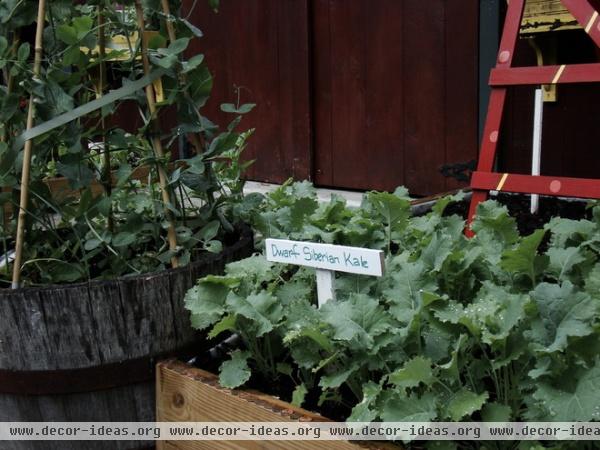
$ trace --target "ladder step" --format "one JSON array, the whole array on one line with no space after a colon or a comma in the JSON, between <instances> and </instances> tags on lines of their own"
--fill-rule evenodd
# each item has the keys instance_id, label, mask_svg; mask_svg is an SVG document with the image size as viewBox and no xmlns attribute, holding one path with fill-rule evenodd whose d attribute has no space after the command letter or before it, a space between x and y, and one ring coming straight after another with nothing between
<instances>
[{"instance_id":1,"label":"ladder step","mask_svg":"<svg viewBox=\"0 0 600 450\"><path fill-rule=\"evenodd\" d=\"M549 84L581 83L594 82L600 82L600 63L592 64L581 64L534 67L500 68L492 69L489 82L490 86L534 85Z\"/></svg>"},{"instance_id":2,"label":"ladder step","mask_svg":"<svg viewBox=\"0 0 600 450\"><path fill-rule=\"evenodd\" d=\"M478 171L472 173L471 186L474 190L497 191L502 191L516 193L527 193L554 196L588 198L600 198L600 180L594 179L542 176L536 176L517 174L482 172Z\"/></svg>"}]
</instances>

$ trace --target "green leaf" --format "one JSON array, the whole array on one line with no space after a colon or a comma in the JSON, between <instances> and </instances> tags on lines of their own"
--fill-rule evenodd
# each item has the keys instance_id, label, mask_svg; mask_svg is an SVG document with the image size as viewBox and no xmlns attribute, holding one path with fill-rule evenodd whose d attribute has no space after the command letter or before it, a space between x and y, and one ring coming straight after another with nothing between
<instances>
[{"instance_id":1,"label":"green leaf","mask_svg":"<svg viewBox=\"0 0 600 450\"><path fill-rule=\"evenodd\" d=\"M505 251L502 256L501 263L501 267L505 270L516 275L522 275L526 276L530 279L532 288L536 285L536 278L538 274L542 272L547 264L548 260L547 256L538 255L537 250L546 232L545 230L536 230L534 233L522 239L518 246L512 250Z\"/></svg>"},{"instance_id":2,"label":"green leaf","mask_svg":"<svg viewBox=\"0 0 600 450\"><path fill-rule=\"evenodd\" d=\"M585 290L591 295L597 298L600 297L600 263L596 263L593 268L589 273L585 281Z\"/></svg>"},{"instance_id":3,"label":"green leaf","mask_svg":"<svg viewBox=\"0 0 600 450\"><path fill-rule=\"evenodd\" d=\"M69 180L69 184L72 189L83 189L89 186L94 178L94 174L87 166L83 165L81 161L73 160L63 162L61 161L57 162L56 166L57 172Z\"/></svg>"},{"instance_id":4,"label":"green leaf","mask_svg":"<svg viewBox=\"0 0 600 450\"><path fill-rule=\"evenodd\" d=\"M347 381L348 378L360 367L359 363L355 361L348 366L342 369L337 369L334 373L322 376L319 385L324 389L328 389L337 388Z\"/></svg>"},{"instance_id":5,"label":"green leaf","mask_svg":"<svg viewBox=\"0 0 600 450\"><path fill-rule=\"evenodd\" d=\"M460 373L458 363L458 357L461 350L468 338L466 334L460 334L460 335L451 353L451 359L446 364L440 365L441 371L444 377L449 378L452 382L460 382Z\"/></svg>"},{"instance_id":6,"label":"green leaf","mask_svg":"<svg viewBox=\"0 0 600 450\"><path fill-rule=\"evenodd\" d=\"M85 241L84 247L86 251L91 251L95 249L101 245L103 241L93 238L94 239L89 239Z\"/></svg>"},{"instance_id":7,"label":"green leaf","mask_svg":"<svg viewBox=\"0 0 600 450\"><path fill-rule=\"evenodd\" d=\"M600 374L600 366L597 362L594 367L588 370L580 377L576 381L575 389L571 391L561 387L554 387L546 383L540 383L536 391L533 395L534 399L538 401L541 408L544 412L537 420L544 421L597 421L600 417Z\"/></svg>"},{"instance_id":8,"label":"green leaf","mask_svg":"<svg viewBox=\"0 0 600 450\"><path fill-rule=\"evenodd\" d=\"M278 214L278 221L282 226L284 231L288 233L292 231L300 230L305 224L306 218L315 212L318 207L318 202L316 199L305 197L301 197L296 200L288 207L282 208Z\"/></svg>"},{"instance_id":9,"label":"green leaf","mask_svg":"<svg viewBox=\"0 0 600 450\"><path fill-rule=\"evenodd\" d=\"M227 296L226 303L229 308L236 316L242 316L251 321L255 327L255 336L259 337L273 330L274 326L279 323L283 316L282 306L278 300L272 295L264 291L257 294L253 294L249 295L244 298L233 293L231 293Z\"/></svg>"},{"instance_id":10,"label":"green leaf","mask_svg":"<svg viewBox=\"0 0 600 450\"><path fill-rule=\"evenodd\" d=\"M26 42L25 42L21 44L20 45L17 52L17 59L21 62L26 62L29 57L30 53L30 44Z\"/></svg>"},{"instance_id":11,"label":"green leaf","mask_svg":"<svg viewBox=\"0 0 600 450\"><path fill-rule=\"evenodd\" d=\"M277 275L273 273L276 271L273 263L266 260L265 256L261 255L254 255L254 256L228 264L226 268L226 274L230 277L251 282L254 285L259 285L264 282L269 281Z\"/></svg>"},{"instance_id":12,"label":"green leaf","mask_svg":"<svg viewBox=\"0 0 600 450\"><path fill-rule=\"evenodd\" d=\"M568 280L561 285L542 283L533 291L532 296L538 308L541 324L533 327L532 338L543 346L540 350L546 352L553 352L565 350L568 346L568 338L573 337L581 337L586 336L594 332L594 324L600 311L600 304L597 299L593 299L586 293L577 291Z\"/></svg>"},{"instance_id":13,"label":"green leaf","mask_svg":"<svg viewBox=\"0 0 600 450\"><path fill-rule=\"evenodd\" d=\"M491 403L486 403L482 410L482 415L483 421L488 422L506 422L510 421L512 414L512 410L510 406L504 404L500 404L495 402L489 402Z\"/></svg>"},{"instance_id":14,"label":"green leaf","mask_svg":"<svg viewBox=\"0 0 600 450\"><path fill-rule=\"evenodd\" d=\"M371 348L375 342L374 338L390 329L393 325L391 318L389 315L376 300L363 294L351 294L347 301L330 301L321 307L320 311L323 316L324 321L332 326L334 333L334 339L344 341L353 341L362 347Z\"/></svg>"},{"instance_id":15,"label":"green leaf","mask_svg":"<svg viewBox=\"0 0 600 450\"><path fill-rule=\"evenodd\" d=\"M475 393L466 389L462 389L457 392L451 397L447 406L447 414L452 421L458 421L469 414L469 416L474 412L480 410L483 405L486 401L488 397L488 393L478 394Z\"/></svg>"},{"instance_id":16,"label":"green leaf","mask_svg":"<svg viewBox=\"0 0 600 450\"><path fill-rule=\"evenodd\" d=\"M8 43L7 39L3 36L0 36L0 57L2 56L8 47Z\"/></svg>"},{"instance_id":17,"label":"green leaf","mask_svg":"<svg viewBox=\"0 0 600 450\"><path fill-rule=\"evenodd\" d=\"M73 26L76 31L78 40L83 40L84 37L90 32L93 25L93 19L89 16L86 15L82 16L78 16L73 19Z\"/></svg>"},{"instance_id":18,"label":"green leaf","mask_svg":"<svg viewBox=\"0 0 600 450\"><path fill-rule=\"evenodd\" d=\"M393 194L382 192L369 192L367 195L368 200L372 203L376 210L383 218L386 224L390 226L394 230L403 228L410 214L410 202Z\"/></svg>"},{"instance_id":19,"label":"green leaf","mask_svg":"<svg viewBox=\"0 0 600 450\"><path fill-rule=\"evenodd\" d=\"M161 48L165 46L167 42L166 38L160 34L153 34L148 41L148 48L150 49L157 50L155 49Z\"/></svg>"},{"instance_id":20,"label":"green leaf","mask_svg":"<svg viewBox=\"0 0 600 450\"><path fill-rule=\"evenodd\" d=\"M167 49L159 49L159 53L160 52L166 55L177 55L183 52L187 47L189 43L190 39L185 37L177 39L170 44Z\"/></svg>"},{"instance_id":21,"label":"green leaf","mask_svg":"<svg viewBox=\"0 0 600 450\"><path fill-rule=\"evenodd\" d=\"M217 235L219 231L220 227L220 222L217 220L213 220L205 225L196 235L196 239L197 238L203 241L210 241L214 239Z\"/></svg>"},{"instance_id":22,"label":"green leaf","mask_svg":"<svg viewBox=\"0 0 600 450\"><path fill-rule=\"evenodd\" d=\"M135 242L136 236L134 233L128 232L120 232L114 236L112 240L112 244L117 247L122 247L130 245Z\"/></svg>"},{"instance_id":23,"label":"green leaf","mask_svg":"<svg viewBox=\"0 0 600 450\"><path fill-rule=\"evenodd\" d=\"M426 265L436 272L440 271L444 262L450 255L455 244L449 236L438 232L434 234L429 243L422 251L421 258Z\"/></svg>"},{"instance_id":24,"label":"green leaf","mask_svg":"<svg viewBox=\"0 0 600 450\"><path fill-rule=\"evenodd\" d=\"M503 287L495 285L489 282L485 282L478 293L476 301L465 308L458 322L466 326L473 335L480 336L483 342L490 345L500 344L504 345L505 340L511 332L525 316L525 309L529 302L528 296L510 293Z\"/></svg>"},{"instance_id":25,"label":"green leaf","mask_svg":"<svg viewBox=\"0 0 600 450\"><path fill-rule=\"evenodd\" d=\"M478 245L486 249L486 255L491 263L496 264L499 260L499 253L507 246L516 242L519 236L515 219L510 216L507 208L494 201L489 200L478 205L475 219L472 223L471 228L476 234L475 239L471 239L475 245Z\"/></svg>"},{"instance_id":26,"label":"green leaf","mask_svg":"<svg viewBox=\"0 0 600 450\"><path fill-rule=\"evenodd\" d=\"M552 232L551 243L552 247L561 248L572 246L577 246L591 237L595 231L596 227L591 221L582 219L583 220L574 220L555 217L544 227Z\"/></svg>"},{"instance_id":27,"label":"green leaf","mask_svg":"<svg viewBox=\"0 0 600 450\"><path fill-rule=\"evenodd\" d=\"M548 271L555 276L558 281L564 281L575 266L587 260L586 256L583 254L581 247L570 247L566 248L550 248L547 252L550 262Z\"/></svg>"},{"instance_id":28,"label":"green leaf","mask_svg":"<svg viewBox=\"0 0 600 450\"><path fill-rule=\"evenodd\" d=\"M309 303L308 299L299 298L287 304L286 313L286 318L282 328L286 330L283 340L284 345L291 350L292 357L298 366L307 369L314 369L319 366L322 361L322 355L324 351L331 355L336 351L333 342L321 330L322 326L319 311Z\"/></svg>"},{"instance_id":29,"label":"green leaf","mask_svg":"<svg viewBox=\"0 0 600 450\"><path fill-rule=\"evenodd\" d=\"M239 135L236 133L229 132L225 132L220 134L212 140L206 153L205 156L217 156L230 149L235 148Z\"/></svg>"},{"instance_id":30,"label":"green leaf","mask_svg":"<svg viewBox=\"0 0 600 450\"><path fill-rule=\"evenodd\" d=\"M251 354L247 351L236 350L230 353L231 359L222 363L219 370L219 382L221 386L232 389L240 386L247 382L250 379L251 373L250 369L248 365L248 360Z\"/></svg>"},{"instance_id":31,"label":"green leaf","mask_svg":"<svg viewBox=\"0 0 600 450\"><path fill-rule=\"evenodd\" d=\"M182 63L182 69L181 73L185 74L197 68L204 60L204 55L200 54L198 54L189 59L189 60Z\"/></svg>"},{"instance_id":32,"label":"green leaf","mask_svg":"<svg viewBox=\"0 0 600 450\"><path fill-rule=\"evenodd\" d=\"M85 276L85 272L80 264L66 262L56 260L58 261L53 261L49 264L48 271L52 278L53 282L59 283L64 282L69 283L77 281L81 279Z\"/></svg>"},{"instance_id":33,"label":"green leaf","mask_svg":"<svg viewBox=\"0 0 600 450\"><path fill-rule=\"evenodd\" d=\"M205 248L208 252L216 254L221 253L223 250L223 243L217 240L210 240L212 241L208 241L205 245Z\"/></svg>"},{"instance_id":34,"label":"green leaf","mask_svg":"<svg viewBox=\"0 0 600 450\"><path fill-rule=\"evenodd\" d=\"M433 393L428 392L419 397L413 393L408 397L395 393L384 404L381 416L384 421L389 422L428 422L437 418L436 407L436 400Z\"/></svg>"},{"instance_id":35,"label":"green leaf","mask_svg":"<svg viewBox=\"0 0 600 450\"><path fill-rule=\"evenodd\" d=\"M69 47L65 52L63 56L62 63L66 66L77 65L80 60L81 56L81 52L79 48L75 46L71 47Z\"/></svg>"},{"instance_id":36,"label":"green leaf","mask_svg":"<svg viewBox=\"0 0 600 450\"><path fill-rule=\"evenodd\" d=\"M215 338L222 333L226 331L234 331L236 323L235 316L231 314L226 316L221 320L215 324L207 336L211 339Z\"/></svg>"},{"instance_id":37,"label":"green leaf","mask_svg":"<svg viewBox=\"0 0 600 450\"><path fill-rule=\"evenodd\" d=\"M388 282L388 286L383 289L384 298L391 304L389 311L394 318L408 329L414 325L423 307L423 292L432 292L436 290L436 284L433 273L427 269L423 261L418 260L413 262L409 260L409 253L405 253L393 258L386 270L389 275Z\"/></svg>"},{"instance_id":38,"label":"green leaf","mask_svg":"<svg viewBox=\"0 0 600 450\"><path fill-rule=\"evenodd\" d=\"M186 308L192 313L192 327L202 330L216 322L225 312L224 308L226 299L231 287L238 282L234 279L225 277L209 276L202 279L186 293L184 300Z\"/></svg>"},{"instance_id":39,"label":"green leaf","mask_svg":"<svg viewBox=\"0 0 600 450\"><path fill-rule=\"evenodd\" d=\"M79 41L76 29L73 27L65 24L61 24L56 29L57 37L62 41L68 45L76 45Z\"/></svg>"},{"instance_id":40,"label":"green leaf","mask_svg":"<svg viewBox=\"0 0 600 450\"><path fill-rule=\"evenodd\" d=\"M301 384L296 386L293 392L292 397L292 402L291 400L292 405L299 407L301 407L305 400L306 394L308 393L308 389L306 387L304 383Z\"/></svg>"},{"instance_id":41,"label":"green leaf","mask_svg":"<svg viewBox=\"0 0 600 450\"><path fill-rule=\"evenodd\" d=\"M170 69L176 65L179 60L177 56L169 54L170 55L164 55L166 56L160 58L152 56L150 58L151 62L162 68L166 69Z\"/></svg>"},{"instance_id":42,"label":"green leaf","mask_svg":"<svg viewBox=\"0 0 600 450\"><path fill-rule=\"evenodd\" d=\"M422 383L429 387L435 380L431 367L432 362L428 359L421 356L417 356L410 360L400 369L389 375L388 379L390 383L392 383L401 388L407 388L416 387Z\"/></svg>"},{"instance_id":43,"label":"green leaf","mask_svg":"<svg viewBox=\"0 0 600 450\"><path fill-rule=\"evenodd\" d=\"M361 402L353 407L350 417L346 420L349 422L369 422L373 421L377 418L378 414L376 407L376 402L381 391L381 387L379 384L369 381L362 386L363 397Z\"/></svg>"},{"instance_id":44,"label":"green leaf","mask_svg":"<svg viewBox=\"0 0 600 450\"><path fill-rule=\"evenodd\" d=\"M231 103L224 103L220 105L221 111L228 113L241 114L245 114L251 111L257 104L252 103L244 104L238 107Z\"/></svg>"},{"instance_id":45,"label":"green leaf","mask_svg":"<svg viewBox=\"0 0 600 450\"><path fill-rule=\"evenodd\" d=\"M449 204L459 202L465 198L465 194L463 191L459 191L457 194L449 196L445 196L438 200L432 208L432 211L441 217Z\"/></svg>"},{"instance_id":46,"label":"green leaf","mask_svg":"<svg viewBox=\"0 0 600 450\"><path fill-rule=\"evenodd\" d=\"M287 363L281 363L281 362L276 364L276 366L277 372L281 373L290 377L292 377L293 369L291 365Z\"/></svg>"},{"instance_id":47,"label":"green leaf","mask_svg":"<svg viewBox=\"0 0 600 450\"><path fill-rule=\"evenodd\" d=\"M117 170L117 185L118 187L122 187L127 181L131 175L133 171L132 167L128 164L121 164Z\"/></svg>"}]
</instances>

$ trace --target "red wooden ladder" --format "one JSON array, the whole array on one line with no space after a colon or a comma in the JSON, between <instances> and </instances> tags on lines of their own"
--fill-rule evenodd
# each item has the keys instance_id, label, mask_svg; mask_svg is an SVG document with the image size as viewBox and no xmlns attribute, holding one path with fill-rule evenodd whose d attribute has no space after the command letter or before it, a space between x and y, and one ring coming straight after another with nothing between
<instances>
[{"instance_id":1,"label":"red wooden ladder","mask_svg":"<svg viewBox=\"0 0 600 450\"><path fill-rule=\"evenodd\" d=\"M493 172L503 113L509 86L522 85L538 85L595 82L600 82L600 64L584 64L530 67L512 67L512 61L519 32L525 4L525 0L510 0L505 21L496 67L492 69L490 79L491 93L477 170L472 174L471 187L473 191L465 234L469 237L473 235L470 225L476 213L477 204L487 199L490 190L541 195L600 199L600 179L589 179L525 175ZM575 18L599 48L600 46L600 18L598 12L587 0L561 0L563 4Z\"/></svg>"}]
</instances>

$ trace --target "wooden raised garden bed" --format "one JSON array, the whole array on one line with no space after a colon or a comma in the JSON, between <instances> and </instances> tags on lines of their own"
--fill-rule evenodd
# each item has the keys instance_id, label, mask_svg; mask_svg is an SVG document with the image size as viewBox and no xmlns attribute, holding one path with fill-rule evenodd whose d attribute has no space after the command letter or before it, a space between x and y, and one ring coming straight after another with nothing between
<instances>
[{"instance_id":1,"label":"wooden raised garden bed","mask_svg":"<svg viewBox=\"0 0 600 450\"><path fill-rule=\"evenodd\" d=\"M211 373L176 360L168 360L158 364L156 372L156 408L157 422L280 422L313 421L325 422L329 420L315 413L294 406L275 397L251 390L233 390L222 388L218 383L218 376ZM278 450L283 448L293 450L355 450L367 448L373 450L401 450L399 446L383 443L339 441L204 441L160 441L157 446L157 450L238 450L247 449Z\"/></svg>"}]
</instances>

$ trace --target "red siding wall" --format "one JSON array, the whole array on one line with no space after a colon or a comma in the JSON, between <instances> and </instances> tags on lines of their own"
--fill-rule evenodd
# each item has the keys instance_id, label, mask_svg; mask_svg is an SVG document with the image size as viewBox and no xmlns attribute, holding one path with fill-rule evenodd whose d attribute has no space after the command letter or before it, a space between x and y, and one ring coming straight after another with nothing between
<instances>
[{"instance_id":1,"label":"red siding wall","mask_svg":"<svg viewBox=\"0 0 600 450\"><path fill-rule=\"evenodd\" d=\"M258 103L258 107L244 119L243 126L257 128L248 151L248 157L258 159L249 177L259 180L280 182L290 176L313 179L319 185L359 189L392 189L404 183L415 194L431 194L456 186L455 182L442 177L439 170L442 165L473 160L477 155L478 69L478 0L222 0L218 16L209 11L205 1L198 1L190 20L204 31L205 35L192 50L206 54L209 66L215 75L215 89L205 115L224 124L227 118L217 110L220 103L234 100L233 84L244 86L241 100ZM193 2L186 0L183 4L189 7Z\"/></svg>"},{"instance_id":2,"label":"red siding wall","mask_svg":"<svg viewBox=\"0 0 600 450\"><path fill-rule=\"evenodd\" d=\"M441 176L439 169L443 164L467 161L476 158L477 150L478 72L478 0L376 0L315 0L313 9L315 81L315 179L318 184L364 189L391 189L401 184L407 185L414 194L428 194L454 187L456 183Z\"/></svg>"}]
</instances>

